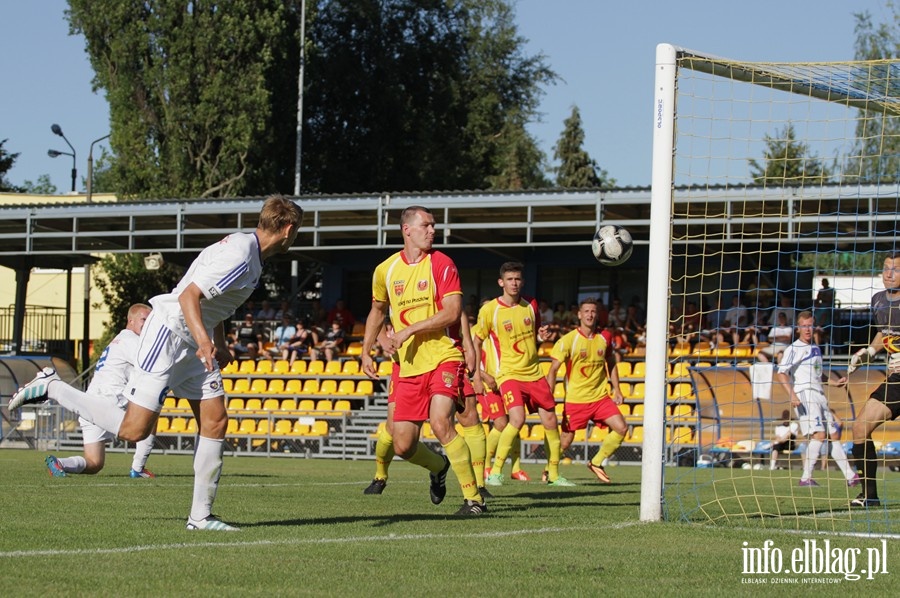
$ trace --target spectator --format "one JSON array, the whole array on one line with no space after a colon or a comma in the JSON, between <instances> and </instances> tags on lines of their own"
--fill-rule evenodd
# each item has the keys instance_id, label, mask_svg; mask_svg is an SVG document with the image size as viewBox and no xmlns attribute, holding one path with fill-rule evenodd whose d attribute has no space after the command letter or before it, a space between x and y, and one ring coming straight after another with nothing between
<instances>
[{"instance_id":1,"label":"spectator","mask_svg":"<svg viewBox=\"0 0 900 598\"><path fill-rule=\"evenodd\" d=\"M602 300L598 298L596 306L597 312L596 326L599 331L603 329L609 324L609 312ZM579 306L576 304L571 305L572 321L571 327L574 329L580 327L580 319L578 315L580 310Z\"/></svg>"},{"instance_id":2,"label":"spectator","mask_svg":"<svg viewBox=\"0 0 900 598\"><path fill-rule=\"evenodd\" d=\"M830 339L830 334L833 317L833 309L835 305L835 290L829 286L829 282L827 278L823 278L821 283L822 287L817 294L815 302L815 321L814 338L816 344L826 349Z\"/></svg>"},{"instance_id":3,"label":"spectator","mask_svg":"<svg viewBox=\"0 0 900 598\"><path fill-rule=\"evenodd\" d=\"M747 325L748 315L747 308L740 303L740 296L736 294L732 298L732 304L725 313L717 344L725 346L738 344L744 333L744 330Z\"/></svg>"},{"instance_id":4,"label":"spectator","mask_svg":"<svg viewBox=\"0 0 900 598\"><path fill-rule=\"evenodd\" d=\"M632 304L626 308L627 317L624 326L624 330L632 346L637 346L644 335L644 325L640 318L639 309L636 305Z\"/></svg>"},{"instance_id":5,"label":"spectator","mask_svg":"<svg viewBox=\"0 0 900 598\"><path fill-rule=\"evenodd\" d=\"M347 309L343 299L338 299L336 302L334 307L328 312L326 320L328 324L332 324L336 320L340 320L342 329L346 332L350 333L355 323L355 319L352 313Z\"/></svg>"},{"instance_id":6,"label":"spectator","mask_svg":"<svg viewBox=\"0 0 900 598\"><path fill-rule=\"evenodd\" d=\"M276 320L276 309L272 306L268 300L262 300L260 309L255 315L256 319L261 322L272 321Z\"/></svg>"},{"instance_id":7,"label":"spectator","mask_svg":"<svg viewBox=\"0 0 900 598\"><path fill-rule=\"evenodd\" d=\"M247 300L241 309L237 310L235 314L235 320L243 320L246 315L249 314L255 317L257 312L254 300Z\"/></svg>"},{"instance_id":8,"label":"spectator","mask_svg":"<svg viewBox=\"0 0 900 598\"><path fill-rule=\"evenodd\" d=\"M612 354L616 363L621 362L625 356L631 351L631 347L628 341L623 328L614 326L610 324L607 328L607 332L609 336L609 343Z\"/></svg>"},{"instance_id":9,"label":"spectator","mask_svg":"<svg viewBox=\"0 0 900 598\"><path fill-rule=\"evenodd\" d=\"M565 303L560 301L556 303L553 317L553 321L558 327L561 335L562 334L568 331L571 324L569 311L565 308Z\"/></svg>"},{"instance_id":10,"label":"spectator","mask_svg":"<svg viewBox=\"0 0 900 598\"><path fill-rule=\"evenodd\" d=\"M782 414L782 423L775 428L772 444L770 463L770 470L778 469L777 462L779 452L783 452L789 455L795 448L794 442L799 431L799 425L795 422L790 422L790 415L788 410L784 410Z\"/></svg>"},{"instance_id":11,"label":"spectator","mask_svg":"<svg viewBox=\"0 0 900 598\"><path fill-rule=\"evenodd\" d=\"M294 320L294 314L289 300L283 299L280 303L280 307L276 310L275 319L280 321L286 315L290 316Z\"/></svg>"},{"instance_id":12,"label":"spectator","mask_svg":"<svg viewBox=\"0 0 900 598\"><path fill-rule=\"evenodd\" d=\"M255 321L253 315L249 314L245 315L243 320L232 333L234 341L229 347L233 357L237 359L242 358L257 359L259 355L259 347L262 340L262 335L260 326Z\"/></svg>"},{"instance_id":13,"label":"spectator","mask_svg":"<svg viewBox=\"0 0 900 598\"><path fill-rule=\"evenodd\" d=\"M322 308L321 303L317 298L311 301L309 312L308 311L306 325L311 328L311 329L324 324L327 318L327 312Z\"/></svg>"},{"instance_id":14,"label":"spectator","mask_svg":"<svg viewBox=\"0 0 900 598\"><path fill-rule=\"evenodd\" d=\"M779 296L779 305L772 310L771 316L769 322L770 326L774 326L778 321L778 314L783 312L786 316L788 325L793 326L795 319L795 310L791 303L791 298L786 293Z\"/></svg>"},{"instance_id":15,"label":"spectator","mask_svg":"<svg viewBox=\"0 0 900 598\"><path fill-rule=\"evenodd\" d=\"M342 322L340 318L335 318L331 324L331 329L326 333L322 342L315 346L311 351L311 358L314 360L318 359L323 352L326 361L331 361L344 350L345 332L342 327Z\"/></svg>"},{"instance_id":16,"label":"spectator","mask_svg":"<svg viewBox=\"0 0 900 598\"><path fill-rule=\"evenodd\" d=\"M628 317L628 313L625 307L621 305L621 301L617 298L614 298L611 303L608 316L608 324L612 326L624 328Z\"/></svg>"},{"instance_id":17,"label":"spectator","mask_svg":"<svg viewBox=\"0 0 900 598\"><path fill-rule=\"evenodd\" d=\"M301 319L297 322L295 334L288 342L288 347L282 353L282 359L288 359L291 366L299 358L304 358L309 355L314 346L318 344L318 335L312 330L307 327L305 321Z\"/></svg>"},{"instance_id":18,"label":"spectator","mask_svg":"<svg viewBox=\"0 0 900 598\"><path fill-rule=\"evenodd\" d=\"M546 300L541 300L539 303L539 310L542 324L549 324L553 323L554 319L554 313L552 309Z\"/></svg>"},{"instance_id":19,"label":"spectator","mask_svg":"<svg viewBox=\"0 0 900 598\"><path fill-rule=\"evenodd\" d=\"M778 362L780 354L793 342L793 327L787 324L787 315L783 312L778 314L778 323L769 330L769 345L761 349L757 355L757 359L762 362Z\"/></svg>"},{"instance_id":20,"label":"spectator","mask_svg":"<svg viewBox=\"0 0 900 598\"><path fill-rule=\"evenodd\" d=\"M297 329L293 321L293 317L288 313L281 317L281 323L275 330L273 334L273 346L267 352L268 357L273 359L285 355L289 349L291 340L296 335Z\"/></svg>"}]
</instances>

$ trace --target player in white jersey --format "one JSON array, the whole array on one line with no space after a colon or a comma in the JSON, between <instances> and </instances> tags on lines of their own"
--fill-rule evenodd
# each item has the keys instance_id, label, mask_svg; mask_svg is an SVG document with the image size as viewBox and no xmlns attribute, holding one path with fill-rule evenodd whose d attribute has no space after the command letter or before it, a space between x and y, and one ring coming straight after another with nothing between
<instances>
[{"instance_id":1,"label":"player in white jersey","mask_svg":"<svg viewBox=\"0 0 900 598\"><path fill-rule=\"evenodd\" d=\"M129 402L126 412L111 408L96 397L91 397L63 383L53 368L45 368L36 378L15 394L9 405L10 409L49 398L122 439L135 442L152 434L167 391L170 387L178 396L187 398L198 422L199 436L194 457L194 492L187 530L232 531L238 529L223 522L211 514L222 468L223 444L228 421L220 369L233 359L227 347L223 324L247 299L258 285L264 260L274 255L287 252L295 241L302 218L302 209L284 196L274 195L267 198L261 210L257 227L253 233L235 233L204 249L172 292L150 299L153 310L143 329L135 367L123 392Z\"/></svg>"},{"instance_id":2,"label":"player in white jersey","mask_svg":"<svg viewBox=\"0 0 900 598\"><path fill-rule=\"evenodd\" d=\"M128 309L126 327L112 340L98 359L93 377L87 391L89 395L102 394L108 402L115 401L120 409L125 410L128 402L122 395L122 391L130 375L136 358L140 334L151 311L150 306L138 303ZM82 474L96 474L104 467L106 442L116 439L113 434L79 416L82 431L84 455L60 458L50 455L44 460L52 477L64 477L67 473ZM144 467L153 447L155 438L152 434L136 444L130 475L131 478L154 478L154 474Z\"/></svg>"},{"instance_id":3,"label":"player in white jersey","mask_svg":"<svg viewBox=\"0 0 900 598\"><path fill-rule=\"evenodd\" d=\"M812 473L826 438L826 431L830 436L837 431L823 388L823 366L821 350L813 341L814 319L811 312L803 311L796 318L798 337L784 352L775 377L784 387L788 393L796 413L801 435L809 438L803 460L803 471L798 486L819 486L812 478ZM859 484L858 474L852 469L842 446L838 441L832 444L832 456L846 478L848 486L855 486ZM845 377L833 383L829 380L829 385L842 386L847 382Z\"/></svg>"}]
</instances>

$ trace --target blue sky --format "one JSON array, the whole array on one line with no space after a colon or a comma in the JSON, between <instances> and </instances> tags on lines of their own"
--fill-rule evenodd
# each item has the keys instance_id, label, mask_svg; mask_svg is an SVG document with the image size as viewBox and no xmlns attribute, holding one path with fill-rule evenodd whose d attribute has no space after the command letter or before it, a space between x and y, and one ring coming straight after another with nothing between
<instances>
[{"instance_id":1,"label":"blue sky","mask_svg":"<svg viewBox=\"0 0 900 598\"><path fill-rule=\"evenodd\" d=\"M891 21L884 0L757 0L751 4L717 0L646 1L637 2L590 0L518 0L517 19L521 35L528 39L527 52L542 52L561 80L547 89L541 105L542 121L530 128L549 157L573 105L579 106L584 123L587 151L621 186L649 186L655 45L666 42L710 54L746 61L839 61L853 59L855 12L870 11L875 22ZM69 36L63 13L68 4L63 0L9 1L0 2L0 56L4 85L0 98L0 139L7 139L4 149L21 155L7 177L15 185L47 173L62 193L70 190L71 157L48 158L47 149L70 151L63 140L49 130L57 122L76 150L79 190L85 173L90 143L110 132L106 99L91 90L92 71L85 55L83 38ZM95 156L105 142L95 145Z\"/></svg>"}]
</instances>

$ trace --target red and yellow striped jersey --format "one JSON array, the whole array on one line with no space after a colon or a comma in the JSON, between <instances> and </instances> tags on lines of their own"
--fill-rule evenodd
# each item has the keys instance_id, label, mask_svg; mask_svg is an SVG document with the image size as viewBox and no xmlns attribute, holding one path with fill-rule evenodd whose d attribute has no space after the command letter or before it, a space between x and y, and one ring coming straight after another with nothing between
<instances>
[{"instance_id":1,"label":"red and yellow striped jersey","mask_svg":"<svg viewBox=\"0 0 900 598\"><path fill-rule=\"evenodd\" d=\"M488 360L485 371L497 379L498 385L507 380L532 381L542 377L542 372L539 366L537 351L536 333L541 324L536 300L522 297L516 305L505 305L499 297L484 304L479 311L478 318L473 331L484 343L484 352L493 351L496 361Z\"/></svg>"}]
</instances>

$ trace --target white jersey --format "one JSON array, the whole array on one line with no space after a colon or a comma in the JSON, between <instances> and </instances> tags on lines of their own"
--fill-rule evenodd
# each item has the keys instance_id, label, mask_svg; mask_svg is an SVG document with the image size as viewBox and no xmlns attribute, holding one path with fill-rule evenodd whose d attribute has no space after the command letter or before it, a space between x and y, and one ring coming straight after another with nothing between
<instances>
[{"instance_id":1,"label":"white jersey","mask_svg":"<svg viewBox=\"0 0 900 598\"><path fill-rule=\"evenodd\" d=\"M103 352L97 362L94 375L87 390L87 394L100 394L121 397L122 391L130 375L135 363L139 341L139 336L130 330L124 329L113 339ZM120 406L127 404L126 400L120 398Z\"/></svg>"},{"instance_id":2,"label":"white jersey","mask_svg":"<svg viewBox=\"0 0 900 598\"><path fill-rule=\"evenodd\" d=\"M186 324L178 299L182 292L192 283L198 286L205 299L201 299L202 324L210 332L221 322L229 318L249 297L258 285L262 269L262 259L259 242L254 233L232 233L219 242L204 249L194 261L182 279L171 293L155 296L150 301L155 315L161 317L171 331L196 349L196 344Z\"/></svg>"},{"instance_id":3,"label":"white jersey","mask_svg":"<svg viewBox=\"0 0 900 598\"><path fill-rule=\"evenodd\" d=\"M786 348L777 369L779 373L786 374L792 377L794 390L799 396L802 391L811 390L816 394L821 395L824 402L824 392L822 381L823 364L821 350L817 345L804 342L798 339Z\"/></svg>"}]
</instances>

